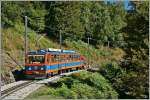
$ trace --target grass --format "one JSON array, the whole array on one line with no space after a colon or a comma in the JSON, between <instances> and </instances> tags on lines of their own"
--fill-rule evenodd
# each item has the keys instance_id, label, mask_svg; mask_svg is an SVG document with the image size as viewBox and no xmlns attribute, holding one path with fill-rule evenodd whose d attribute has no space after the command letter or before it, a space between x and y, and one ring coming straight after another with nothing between
<instances>
[{"instance_id":1,"label":"grass","mask_svg":"<svg viewBox=\"0 0 150 100\"><path fill-rule=\"evenodd\" d=\"M45 100L50 99L62 99L62 97L55 97L49 94L49 90L51 90L46 87L48 86L43 86L41 87L35 91L32 95L29 95L29 96L25 98L26 99L24 100L29 99L41 100L42 98L42 100L45 99L43 100L47 99Z\"/></svg>"},{"instance_id":2,"label":"grass","mask_svg":"<svg viewBox=\"0 0 150 100\"><path fill-rule=\"evenodd\" d=\"M87 43L85 43L81 41L80 40L75 42L76 41L70 42L72 41L67 41L66 39L65 43L67 47L67 49L68 49L72 48L71 49L81 53L83 55L88 59L89 58L90 60L89 61L91 65L99 67L99 65L100 67L102 63L110 61L116 61L116 62L120 61L125 54L122 49L118 48L111 49L106 47L102 47L98 49L93 48L95 47L89 46L89 48L88 47ZM89 51L87 50L89 49Z\"/></svg>"},{"instance_id":3,"label":"grass","mask_svg":"<svg viewBox=\"0 0 150 100\"><path fill-rule=\"evenodd\" d=\"M105 99L118 98L118 96L117 92L113 89L111 85L103 76L98 73L94 73L85 71L83 72L79 72L75 74L61 78L57 83L50 84L46 86L42 87L28 96L26 99L34 99L43 97L47 99L51 98L52 99L101 99L101 98Z\"/></svg>"}]
</instances>

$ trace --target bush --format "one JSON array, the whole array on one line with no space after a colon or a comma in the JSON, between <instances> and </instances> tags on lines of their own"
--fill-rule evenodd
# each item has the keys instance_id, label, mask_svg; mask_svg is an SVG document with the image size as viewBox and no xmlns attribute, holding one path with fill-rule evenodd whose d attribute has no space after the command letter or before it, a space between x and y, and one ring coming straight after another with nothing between
<instances>
[{"instance_id":1,"label":"bush","mask_svg":"<svg viewBox=\"0 0 150 100\"><path fill-rule=\"evenodd\" d=\"M116 79L118 77L124 73L124 70L122 69L121 68L116 62L108 62L106 63L105 63L102 65L100 69L99 69L101 74L112 82L114 82Z\"/></svg>"},{"instance_id":2,"label":"bush","mask_svg":"<svg viewBox=\"0 0 150 100\"><path fill-rule=\"evenodd\" d=\"M87 72L83 71L85 72L81 72L67 76L58 81L57 84L59 84L57 88L50 86L52 87L54 91L51 91L50 95L51 94L57 97L62 97L66 99L90 99L94 98L98 99L103 98L117 98L118 96L117 92L113 89L108 81L102 76L98 73Z\"/></svg>"},{"instance_id":3,"label":"bush","mask_svg":"<svg viewBox=\"0 0 150 100\"><path fill-rule=\"evenodd\" d=\"M141 74L140 74L142 69L140 70L139 68L143 66L140 63L139 65L139 61L135 61L137 62L131 62L126 64L129 65L123 68L123 66L121 67L115 62L108 62L103 64L103 67L102 65L100 69L99 69L101 74L112 83L112 86L116 89L119 94L119 98L148 98L148 89L147 87L148 81L146 81L147 79Z\"/></svg>"}]
</instances>

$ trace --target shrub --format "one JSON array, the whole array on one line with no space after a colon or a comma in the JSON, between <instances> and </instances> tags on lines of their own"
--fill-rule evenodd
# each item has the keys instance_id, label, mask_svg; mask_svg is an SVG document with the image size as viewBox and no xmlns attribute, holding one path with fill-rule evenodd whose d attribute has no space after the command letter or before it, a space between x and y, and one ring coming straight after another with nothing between
<instances>
[{"instance_id":1,"label":"shrub","mask_svg":"<svg viewBox=\"0 0 150 100\"><path fill-rule=\"evenodd\" d=\"M84 72L81 72L67 76L58 81L57 84L59 83L59 85L58 86L60 87L58 87L54 90L52 94L59 97L60 96L61 96L66 99L71 99L75 98L80 99L87 99L98 98L96 99L105 98L117 98L118 96L117 92L112 88L110 84L103 76L98 73L95 73L83 71ZM61 83L61 86L59 86L60 85Z\"/></svg>"}]
</instances>

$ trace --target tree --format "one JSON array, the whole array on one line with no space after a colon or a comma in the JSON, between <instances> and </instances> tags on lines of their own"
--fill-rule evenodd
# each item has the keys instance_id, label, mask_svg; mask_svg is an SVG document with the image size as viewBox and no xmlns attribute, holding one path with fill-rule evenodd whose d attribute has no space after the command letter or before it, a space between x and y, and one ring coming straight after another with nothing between
<instances>
[{"instance_id":1,"label":"tree","mask_svg":"<svg viewBox=\"0 0 150 100\"><path fill-rule=\"evenodd\" d=\"M111 5L107 5L101 2L102 3L96 2L94 2L92 6L91 12L92 10L92 14L91 21L93 26L94 24L93 35L96 40L97 40L97 44L99 42L98 40L104 41L103 42L103 43L107 41L111 41L115 43L116 41L123 40L123 38L122 34L121 29L126 25L124 20L126 13L123 7L123 3L121 2L116 2L116 3Z\"/></svg>"},{"instance_id":2,"label":"tree","mask_svg":"<svg viewBox=\"0 0 150 100\"><path fill-rule=\"evenodd\" d=\"M29 2L31 1L23 2L25 1L19 2L21 1L16 2L12 1L7 1L9 2L2 2L2 25L5 27L14 27L15 24L18 24L18 22L24 23L24 16L28 16L29 22L29 27L32 28L32 29L37 31L37 29L40 31L44 30L45 24L45 18L44 18L46 14L46 10L43 3L41 2ZM39 18L37 21L37 17Z\"/></svg>"},{"instance_id":3,"label":"tree","mask_svg":"<svg viewBox=\"0 0 150 100\"><path fill-rule=\"evenodd\" d=\"M148 63L149 65L148 56L148 32L149 34L148 28L149 24L148 19L149 12L148 14L148 6L149 2L147 1L139 1L137 2L132 2L135 6L136 7L134 12L130 13L129 12L127 16L126 17L127 26L122 30L126 33L124 36L126 41L128 45L123 49L125 50L127 55L123 58L127 59L123 62L123 67L127 69L129 75L124 79L125 84L131 80L132 80L125 89L126 93L128 90L128 93L136 98L148 98Z\"/></svg>"},{"instance_id":4,"label":"tree","mask_svg":"<svg viewBox=\"0 0 150 100\"><path fill-rule=\"evenodd\" d=\"M84 32L84 30L80 21L80 13L81 15L80 8L80 2L52 2L46 7L49 9L49 13L48 15L49 17L46 22L48 23L46 23L48 27L48 28L52 33L53 31L53 35L57 37L59 32L63 33L63 36L67 37L72 37L73 35L73 38L81 38L83 36Z\"/></svg>"}]
</instances>

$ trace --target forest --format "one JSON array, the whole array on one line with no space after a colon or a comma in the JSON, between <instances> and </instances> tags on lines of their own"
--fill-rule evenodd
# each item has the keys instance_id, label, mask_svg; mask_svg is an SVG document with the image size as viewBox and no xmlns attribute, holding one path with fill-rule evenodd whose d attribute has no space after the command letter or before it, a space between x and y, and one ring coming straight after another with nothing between
<instances>
[{"instance_id":1,"label":"forest","mask_svg":"<svg viewBox=\"0 0 150 100\"><path fill-rule=\"evenodd\" d=\"M106 2L102 1L79 1L81 2L73 1L14 1L1 1L1 16L2 36L6 35L9 28L10 34L12 31L17 34L23 36L24 34L24 16L28 16L28 33L32 33L34 31L36 34L41 35L46 34L46 38L49 40L53 40L54 42L59 43L59 38L60 32L62 35L62 43L63 47L67 47L70 49L68 45L72 45L77 46L78 50L80 50L80 45L84 46L84 43L88 43L88 37L90 40L89 44L91 48L94 48L95 52L107 52L105 51L100 51L99 49L106 46L110 49L118 48L124 51L125 55L123 56L121 61L116 61L116 60L103 63L99 68L99 72L91 75L85 73L81 73L80 77L73 75L59 82L62 83L62 87L59 89L63 89L66 91L64 95L65 98L149 98L149 58L148 60L149 52L149 1L129 1L133 8L131 9L125 9L123 1L117 1L113 3ZM6 36L7 41L4 39L2 46L5 50L11 51L11 46L6 45L9 40ZM83 95L75 94L75 92L68 92L70 88L73 91L78 88ZM56 90L52 88L49 92L50 93L55 90L54 95L58 95L61 90ZM90 54L92 59L99 59L93 57L94 54ZM20 46L19 49L24 51L24 47ZM83 84L78 81L88 82L83 85ZM29 34L29 38L31 39L34 37ZM93 79L99 81L90 81ZM70 83L72 87L68 88ZM99 91L94 94L93 91ZM98 65L101 62L97 61ZM91 88L91 83L94 88ZM44 45L50 45L48 44L43 44ZM84 78L82 79L76 79L79 78ZM78 87L80 86L83 90ZM29 47L32 48L32 45ZM91 79L87 78L91 77ZM69 41L69 43L66 42Z\"/></svg>"}]
</instances>

